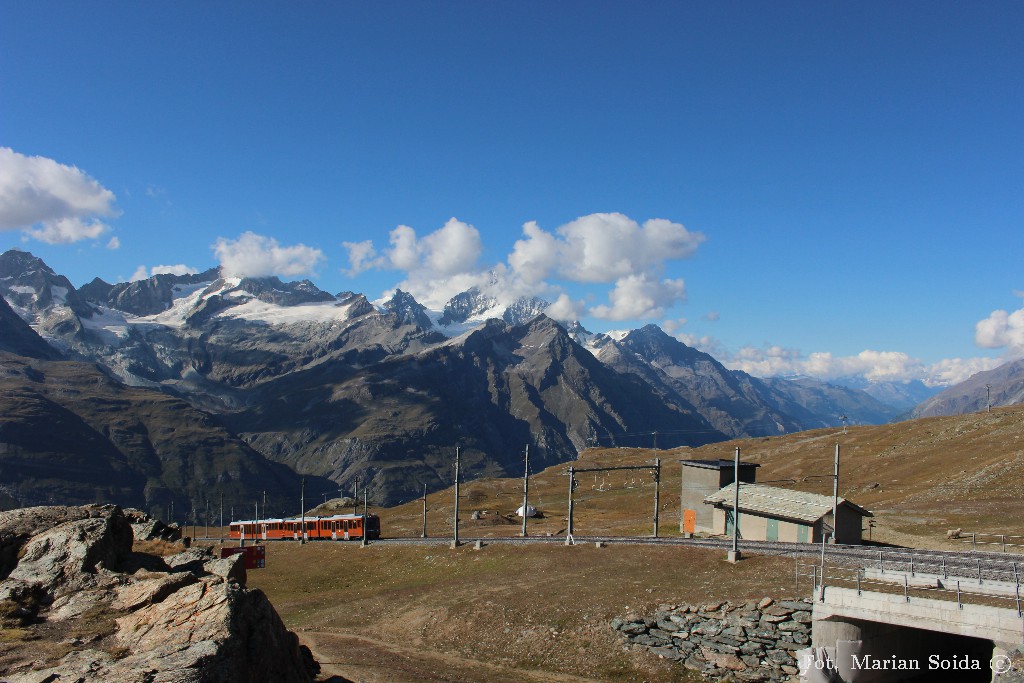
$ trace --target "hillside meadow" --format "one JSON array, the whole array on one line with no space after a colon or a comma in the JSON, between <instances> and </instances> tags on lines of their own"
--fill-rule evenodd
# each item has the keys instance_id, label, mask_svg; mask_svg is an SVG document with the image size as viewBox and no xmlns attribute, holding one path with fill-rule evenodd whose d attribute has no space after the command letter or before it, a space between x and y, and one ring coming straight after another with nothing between
<instances>
[{"instance_id":1,"label":"hillside meadow","mask_svg":"<svg viewBox=\"0 0 1024 683\"><path fill-rule=\"evenodd\" d=\"M250 584L264 589L285 620L317 654L326 675L357 681L699 681L680 666L625 647L607 624L616 615L651 613L658 605L801 595L809 589L795 584L793 558L751 556L734 566L724 561L724 553L693 548L579 544L568 548L561 543L525 546L487 544L479 551L468 545L395 546L385 544L281 543L268 546L268 568L250 572ZM680 459L731 458L738 445L743 459L760 463L759 481L793 480L782 485L831 495L835 443L841 446L840 494L876 513L873 540L920 547L967 548L945 538L948 529L1024 536L1024 407L954 417L930 418L888 425L816 430L766 439L745 439L688 450L592 449L582 454L575 467L638 465L637 472L581 473L576 491L575 530L577 535L650 535L653 530L653 459L661 458L660 535L679 536ZM487 479L464 483L460 492L460 535L465 538L519 535L521 521L511 515L522 502L522 479ZM567 505L566 465L531 475L530 500L544 516L529 521L528 534L538 536L565 534ZM420 536L423 502L419 499L379 511L385 536ZM451 489L427 496L427 534L433 538L451 538L454 494ZM311 513L334 511L329 505Z\"/></svg>"}]
</instances>

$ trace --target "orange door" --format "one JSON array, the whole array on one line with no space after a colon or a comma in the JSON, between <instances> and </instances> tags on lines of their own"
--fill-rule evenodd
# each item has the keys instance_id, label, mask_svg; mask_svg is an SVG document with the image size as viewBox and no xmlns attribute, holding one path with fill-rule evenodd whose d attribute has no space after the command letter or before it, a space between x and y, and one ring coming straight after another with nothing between
<instances>
[{"instance_id":1,"label":"orange door","mask_svg":"<svg viewBox=\"0 0 1024 683\"><path fill-rule=\"evenodd\" d=\"M685 509L683 515L683 531L691 534L695 533L695 522L696 514L694 510L690 509Z\"/></svg>"}]
</instances>

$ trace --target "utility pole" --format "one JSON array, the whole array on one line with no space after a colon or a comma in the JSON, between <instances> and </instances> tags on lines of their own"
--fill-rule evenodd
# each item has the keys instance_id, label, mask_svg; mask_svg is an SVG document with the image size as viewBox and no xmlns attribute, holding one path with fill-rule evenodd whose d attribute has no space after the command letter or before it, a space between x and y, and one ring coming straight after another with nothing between
<instances>
[{"instance_id":1,"label":"utility pole","mask_svg":"<svg viewBox=\"0 0 1024 683\"><path fill-rule=\"evenodd\" d=\"M204 535L207 539L210 536L209 531L210 515L209 517L209 500L210 499L206 498L206 511L204 519L205 529L205 533Z\"/></svg>"},{"instance_id":2,"label":"utility pole","mask_svg":"<svg viewBox=\"0 0 1024 683\"><path fill-rule=\"evenodd\" d=\"M223 514L224 510L223 501L223 493L221 490L220 495L220 544L223 545L224 541L224 533Z\"/></svg>"},{"instance_id":3,"label":"utility pole","mask_svg":"<svg viewBox=\"0 0 1024 683\"><path fill-rule=\"evenodd\" d=\"M567 527L566 545L572 545L574 542L573 536L574 516L574 508L573 493L575 480L574 477L574 467L570 465L569 470L568 514Z\"/></svg>"},{"instance_id":4,"label":"utility pole","mask_svg":"<svg viewBox=\"0 0 1024 683\"><path fill-rule=\"evenodd\" d=\"M459 505L460 449L456 445L455 472L454 501L454 517L453 538L452 547L457 547L459 544Z\"/></svg>"},{"instance_id":5,"label":"utility pole","mask_svg":"<svg viewBox=\"0 0 1024 683\"><path fill-rule=\"evenodd\" d=\"M524 538L528 535L527 530L527 519L529 514L528 503L529 473L529 445L527 444L525 448L524 484L524 495L522 513L522 527L521 534Z\"/></svg>"},{"instance_id":6,"label":"utility pole","mask_svg":"<svg viewBox=\"0 0 1024 683\"><path fill-rule=\"evenodd\" d=\"M422 522L422 529L421 538L427 538L427 484L424 484L423 498L422 501L423 505Z\"/></svg>"},{"instance_id":7,"label":"utility pole","mask_svg":"<svg viewBox=\"0 0 1024 683\"><path fill-rule=\"evenodd\" d=\"M660 493L660 458L655 458L655 467L653 473L655 489L654 498L654 521L653 538L659 538L659 515Z\"/></svg>"},{"instance_id":8,"label":"utility pole","mask_svg":"<svg viewBox=\"0 0 1024 683\"><path fill-rule=\"evenodd\" d=\"M305 545L306 539L306 535L305 531L306 527L305 519L304 490L305 478L303 477L301 481L300 508L301 517L300 528L300 543Z\"/></svg>"},{"instance_id":9,"label":"utility pole","mask_svg":"<svg viewBox=\"0 0 1024 683\"><path fill-rule=\"evenodd\" d=\"M987 396L987 412L991 412L991 384L986 384Z\"/></svg>"},{"instance_id":10,"label":"utility pole","mask_svg":"<svg viewBox=\"0 0 1024 683\"><path fill-rule=\"evenodd\" d=\"M259 502L258 504L258 500L255 504L256 512L256 521L254 533L254 545L258 544L260 537Z\"/></svg>"},{"instance_id":11,"label":"utility pole","mask_svg":"<svg viewBox=\"0 0 1024 683\"><path fill-rule=\"evenodd\" d=\"M839 481L839 468L840 446L837 442L835 449L834 469L833 504L833 511L832 524L833 526L832 539L833 544L837 542L837 528L838 524L837 515L838 491Z\"/></svg>"},{"instance_id":12,"label":"utility pole","mask_svg":"<svg viewBox=\"0 0 1024 683\"><path fill-rule=\"evenodd\" d=\"M266 492L265 489L262 493L262 505L263 513L264 517L267 517L267 513L266 506L267 508L266 497Z\"/></svg>"},{"instance_id":13,"label":"utility pole","mask_svg":"<svg viewBox=\"0 0 1024 683\"><path fill-rule=\"evenodd\" d=\"M363 493L364 502L363 511L363 531L361 541L361 546L364 547L367 545L368 521L367 506L367 490L364 486Z\"/></svg>"},{"instance_id":14,"label":"utility pole","mask_svg":"<svg viewBox=\"0 0 1024 683\"><path fill-rule=\"evenodd\" d=\"M732 549L728 554L727 560L734 563L741 559L741 555L738 546L738 537L739 515L738 507L739 503L739 490L740 484L739 469L740 447L735 447L734 472L734 494L733 517Z\"/></svg>"},{"instance_id":15,"label":"utility pole","mask_svg":"<svg viewBox=\"0 0 1024 683\"><path fill-rule=\"evenodd\" d=\"M653 450L657 450L657 431L653 431Z\"/></svg>"}]
</instances>

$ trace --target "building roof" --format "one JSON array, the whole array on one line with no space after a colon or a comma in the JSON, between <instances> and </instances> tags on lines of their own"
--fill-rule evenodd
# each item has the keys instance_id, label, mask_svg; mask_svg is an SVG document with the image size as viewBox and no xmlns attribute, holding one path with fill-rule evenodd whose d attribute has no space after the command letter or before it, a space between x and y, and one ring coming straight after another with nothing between
<instances>
[{"instance_id":1,"label":"building roof","mask_svg":"<svg viewBox=\"0 0 1024 683\"><path fill-rule=\"evenodd\" d=\"M813 523L832 512L833 498L829 496L757 484L740 483L739 506L740 511L771 517L783 518ZM731 508L735 494L735 484L729 484L718 491L706 497L703 502L719 507ZM838 505L847 507L864 516L873 517L871 512L841 497L838 500Z\"/></svg>"},{"instance_id":2,"label":"building roof","mask_svg":"<svg viewBox=\"0 0 1024 683\"><path fill-rule=\"evenodd\" d=\"M682 465L708 469L733 469L735 460L717 459L715 460L681 460ZM742 461L739 463L741 468L746 467L760 467L760 464Z\"/></svg>"}]
</instances>

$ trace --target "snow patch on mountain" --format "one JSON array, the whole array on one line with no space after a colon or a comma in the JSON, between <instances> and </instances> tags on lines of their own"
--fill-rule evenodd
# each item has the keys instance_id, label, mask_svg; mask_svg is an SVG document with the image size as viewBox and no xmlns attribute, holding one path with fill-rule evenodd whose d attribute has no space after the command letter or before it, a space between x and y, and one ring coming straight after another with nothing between
<instances>
[{"instance_id":1,"label":"snow patch on mountain","mask_svg":"<svg viewBox=\"0 0 1024 683\"><path fill-rule=\"evenodd\" d=\"M309 303L290 306L281 306L252 298L248 301L218 313L218 317L242 319L252 322L261 322L271 325L287 325L301 323L322 323L341 322L350 319L353 306L359 306L360 302L354 301L343 303L336 301L332 303Z\"/></svg>"},{"instance_id":2,"label":"snow patch on mountain","mask_svg":"<svg viewBox=\"0 0 1024 683\"><path fill-rule=\"evenodd\" d=\"M115 310L100 306L91 318L82 318L81 321L84 328L90 331L105 344L116 347L121 345L129 336L129 322L125 315Z\"/></svg>"}]
</instances>

